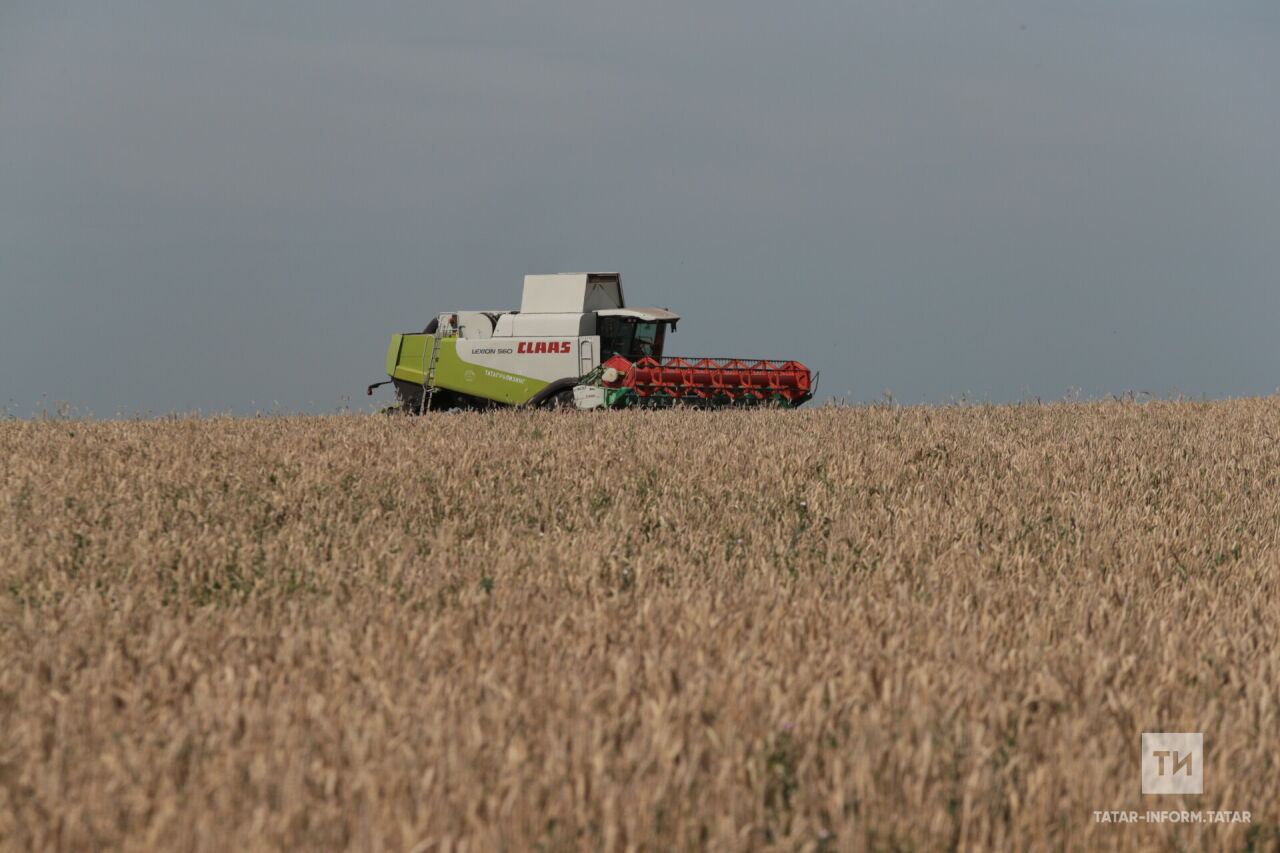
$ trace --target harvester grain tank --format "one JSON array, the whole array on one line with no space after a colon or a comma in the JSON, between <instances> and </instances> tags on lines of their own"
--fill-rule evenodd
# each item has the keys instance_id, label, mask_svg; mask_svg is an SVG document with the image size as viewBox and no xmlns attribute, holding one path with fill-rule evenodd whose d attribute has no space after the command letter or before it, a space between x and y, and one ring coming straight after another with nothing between
<instances>
[{"instance_id":1,"label":"harvester grain tank","mask_svg":"<svg viewBox=\"0 0 1280 853\"><path fill-rule=\"evenodd\" d=\"M706 407L773 405L793 408L812 398L815 382L806 366L793 361L663 357L667 335L675 332L679 316L665 309L626 307L619 273L569 273L525 276L521 309L500 311L455 311L438 314L421 333L392 335L385 366L391 379L369 386L368 393L382 384L393 383L400 403L395 410L413 414L435 409L505 406L571 406L579 408L655 407L688 404Z\"/></svg>"}]
</instances>

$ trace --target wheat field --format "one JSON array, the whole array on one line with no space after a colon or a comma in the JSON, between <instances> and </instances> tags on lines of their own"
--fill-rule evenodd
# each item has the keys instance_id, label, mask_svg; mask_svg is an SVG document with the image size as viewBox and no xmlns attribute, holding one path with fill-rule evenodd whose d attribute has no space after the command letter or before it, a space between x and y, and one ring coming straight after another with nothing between
<instances>
[{"instance_id":1,"label":"wheat field","mask_svg":"<svg viewBox=\"0 0 1280 853\"><path fill-rule=\"evenodd\" d=\"M799 411L554 413L517 411L447 415L0 421L0 849L100 850L668 851L1277 849L1280 844L1280 398L1214 402L1116 402L964 407L826 407ZM1146 732L1204 732L1204 794L1152 797L1139 791L1139 736ZM1248 810L1249 823L1099 823L1097 810Z\"/></svg>"}]
</instances>

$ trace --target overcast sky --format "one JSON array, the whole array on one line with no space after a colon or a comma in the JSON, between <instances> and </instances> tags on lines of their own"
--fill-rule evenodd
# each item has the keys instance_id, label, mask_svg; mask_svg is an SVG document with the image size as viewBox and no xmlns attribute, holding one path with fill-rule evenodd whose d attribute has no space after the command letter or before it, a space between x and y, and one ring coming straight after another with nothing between
<instances>
[{"instance_id":1,"label":"overcast sky","mask_svg":"<svg viewBox=\"0 0 1280 853\"><path fill-rule=\"evenodd\" d=\"M0 5L0 405L21 416L59 400L101 416L175 411L333 410L369 404L362 387L381 378L388 334L420 328L439 310L517 307L525 272L621 270L630 304L668 307L684 316L670 355L796 358L822 372L820 395L872 401L889 388L901 403L1138 391L1212 397L1271 394L1280 389L1280 4L1272 0L998 0L849 2L488 2L82 2L7 0Z\"/></svg>"}]
</instances>

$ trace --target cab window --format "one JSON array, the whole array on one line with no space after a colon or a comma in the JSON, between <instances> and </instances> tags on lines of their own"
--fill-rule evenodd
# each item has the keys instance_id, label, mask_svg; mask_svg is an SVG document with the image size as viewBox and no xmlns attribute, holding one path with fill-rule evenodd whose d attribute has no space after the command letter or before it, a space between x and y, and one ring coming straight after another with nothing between
<instances>
[{"instance_id":1,"label":"cab window","mask_svg":"<svg viewBox=\"0 0 1280 853\"><path fill-rule=\"evenodd\" d=\"M661 359L665 333L665 324L653 322L637 322L634 318L616 317L604 317L599 319L598 330L601 340L601 359L606 360L616 354L621 355L631 361L647 358Z\"/></svg>"},{"instance_id":2,"label":"cab window","mask_svg":"<svg viewBox=\"0 0 1280 853\"><path fill-rule=\"evenodd\" d=\"M615 317L603 317L599 319L598 330L601 341L601 357L603 361L615 355L622 355L629 359L634 337L634 324L626 322L625 318Z\"/></svg>"},{"instance_id":3,"label":"cab window","mask_svg":"<svg viewBox=\"0 0 1280 853\"><path fill-rule=\"evenodd\" d=\"M637 358L645 357L655 359L661 359L664 331L663 324L648 322L640 322L635 324L635 336L633 350Z\"/></svg>"}]
</instances>

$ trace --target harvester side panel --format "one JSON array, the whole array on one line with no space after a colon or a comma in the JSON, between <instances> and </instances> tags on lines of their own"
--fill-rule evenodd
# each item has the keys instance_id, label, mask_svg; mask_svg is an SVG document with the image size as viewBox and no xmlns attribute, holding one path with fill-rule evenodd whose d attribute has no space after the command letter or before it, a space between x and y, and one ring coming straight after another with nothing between
<instances>
[{"instance_id":1,"label":"harvester side panel","mask_svg":"<svg viewBox=\"0 0 1280 853\"><path fill-rule=\"evenodd\" d=\"M595 338L566 333L558 336L525 336L509 338L498 336L482 340L458 339L457 354L463 361L511 374L548 382L571 376L576 377L581 375L579 354L584 342L591 343Z\"/></svg>"},{"instance_id":2,"label":"harvester side panel","mask_svg":"<svg viewBox=\"0 0 1280 853\"><path fill-rule=\"evenodd\" d=\"M520 375L463 359L458 354L459 339L451 337L437 339L429 335L401 335L398 346L393 340L392 349L397 349L397 361L390 375L394 378L417 385L423 384L425 372L430 361L432 348L438 340L440 351L435 363L433 384L437 387L480 398L512 405L522 404L548 384L545 380ZM390 348L388 358L392 358Z\"/></svg>"},{"instance_id":3,"label":"harvester side panel","mask_svg":"<svg viewBox=\"0 0 1280 853\"><path fill-rule=\"evenodd\" d=\"M386 373L390 376L394 377L397 366L400 361L400 356L404 335L398 334L394 334L391 339L386 356Z\"/></svg>"},{"instance_id":4,"label":"harvester side panel","mask_svg":"<svg viewBox=\"0 0 1280 853\"><path fill-rule=\"evenodd\" d=\"M422 385L430 353L433 339L430 335L416 334L393 335L388 351L389 374L392 378Z\"/></svg>"}]
</instances>

